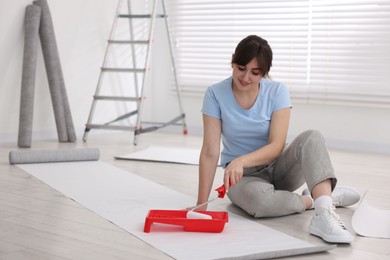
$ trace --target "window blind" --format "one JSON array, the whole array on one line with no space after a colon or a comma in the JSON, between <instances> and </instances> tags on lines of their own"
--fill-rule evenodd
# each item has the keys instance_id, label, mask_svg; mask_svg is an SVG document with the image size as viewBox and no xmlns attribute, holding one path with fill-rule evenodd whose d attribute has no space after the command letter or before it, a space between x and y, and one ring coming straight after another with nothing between
<instances>
[{"instance_id":1,"label":"window blind","mask_svg":"<svg viewBox=\"0 0 390 260\"><path fill-rule=\"evenodd\" d=\"M230 59L235 47L240 40L250 34L256 34L266 39L273 49L274 57L270 75L273 80L284 82L289 87L292 98L310 102L338 102L390 106L390 0L334 0L330 1L312 0L301 1L273 0L216 0L212 1L200 0L172 0L167 2L169 20L175 51L175 57L179 83L184 93L203 93L208 86L231 75Z\"/></svg>"}]
</instances>

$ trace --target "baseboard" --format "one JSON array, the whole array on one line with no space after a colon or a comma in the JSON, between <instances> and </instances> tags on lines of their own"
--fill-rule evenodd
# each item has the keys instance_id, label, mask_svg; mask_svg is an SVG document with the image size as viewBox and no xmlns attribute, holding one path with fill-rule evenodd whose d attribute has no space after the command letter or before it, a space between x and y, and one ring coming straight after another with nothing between
<instances>
[{"instance_id":1,"label":"baseboard","mask_svg":"<svg viewBox=\"0 0 390 260\"><path fill-rule=\"evenodd\" d=\"M390 144L380 143L371 142L359 141L354 141L339 139L326 138L326 142L328 147L334 149L349 150L363 152L370 152L375 153L390 154Z\"/></svg>"},{"instance_id":2,"label":"baseboard","mask_svg":"<svg viewBox=\"0 0 390 260\"><path fill-rule=\"evenodd\" d=\"M330 149L347 150L352 151L376 153L386 154L390 154L390 144L363 141L349 140L333 138L330 138L326 136L323 138L325 138L326 146ZM289 135L287 139L287 142L291 142L296 136Z\"/></svg>"},{"instance_id":3,"label":"baseboard","mask_svg":"<svg viewBox=\"0 0 390 260\"><path fill-rule=\"evenodd\" d=\"M390 144L362 141L348 140L332 138L325 137L326 141L327 147L331 149L336 149L356 151L363 152L370 152L375 153L390 154ZM33 141L44 140L57 140L57 133L54 131L33 131ZM17 144L17 133L13 132L14 133L0 133L0 143L13 143ZM202 127L196 126L188 126L188 134L193 135L202 136L203 132ZM178 133L180 126L170 126L157 130L161 132L174 133ZM76 131L78 139L80 139L84 132L84 127L82 130L81 128ZM287 139L289 141L293 140L294 136L289 135Z\"/></svg>"},{"instance_id":4,"label":"baseboard","mask_svg":"<svg viewBox=\"0 0 390 260\"><path fill-rule=\"evenodd\" d=\"M43 131L33 131L32 136L32 144L34 141L51 140L58 140L58 136L56 130L45 130ZM18 139L18 134L17 132L13 132L11 133L0 133L0 143L15 143L15 145L17 145ZM75 132L77 133L77 137L82 136L79 134L83 133L84 129L79 129L79 130Z\"/></svg>"},{"instance_id":5,"label":"baseboard","mask_svg":"<svg viewBox=\"0 0 390 260\"><path fill-rule=\"evenodd\" d=\"M52 131L34 131L32 136L32 140L46 140L57 139L57 137L56 132ZM18 134L17 132L13 132L11 133L0 133L0 143L15 143L15 145L17 144L18 140Z\"/></svg>"},{"instance_id":6,"label":"baseboard","mask_svg":"<svg viewBox=\"0 0 390 260\"><path fill-rule=\"evenodd\" d=\"M375 153L390 154L390 144L383 143L379 143L363 141L355 141L325 137L326 141L327 147L331 149L336 149L356 151L363 152L370 152ZM197 135L201 136L203 133L203 128L196 126L188 126L188 133L193 135ZM178 132L177 127L166 127L160 131L171 132ZM290 142L296 136L289 135L287 139Z\"/></svg>"}]
</instances>

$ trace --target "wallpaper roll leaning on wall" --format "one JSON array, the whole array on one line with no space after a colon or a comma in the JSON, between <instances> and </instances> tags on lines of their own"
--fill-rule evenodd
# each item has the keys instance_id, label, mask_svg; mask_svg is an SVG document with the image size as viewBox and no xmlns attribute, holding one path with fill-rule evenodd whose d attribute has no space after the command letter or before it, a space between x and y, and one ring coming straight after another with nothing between
<instances>
[{"instance_id":1,"label":"wallpaper roll leaning on wall","mask_svg":"<svg viewBox=\"0 0 390 260\"><path fill-rule=\"evenodd\" d=\"M21 92L19 122L18 145L20 147L27 148L31 147L33 114L34 98L35 82L37 59L38 35L41 13L41 7L34 5L28 5L26 9L24 25L25 23L25 32L24 55L23 60Z\"/></svg>"},{"instance_id":2,"label":"wallpaper roll leaning on wall","mask_svg":"<svg viewBox=\"0 0 390 260\"><path fill-rule=\"evenodd\" d=\"M42 9L40 29L39 29L43 53L49 84L52 101L54 110L58 136L60 142L72 142L76 141L76 136L72 119L68 100L65 88L65 85L60 62L58 48L56 42L52 20L48 4L46 0L34 0L34 5L40 6Z\"/></svg>"}]
</instances>

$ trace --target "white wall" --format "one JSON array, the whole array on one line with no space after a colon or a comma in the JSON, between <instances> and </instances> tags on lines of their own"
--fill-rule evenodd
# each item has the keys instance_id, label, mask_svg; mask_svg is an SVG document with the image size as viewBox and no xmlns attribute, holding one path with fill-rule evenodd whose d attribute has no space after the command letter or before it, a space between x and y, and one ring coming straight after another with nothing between
<instances>
[{"instance_id":1,"label":"white wall","mask_svg":"<svg viewBox=\"0 0 390 260\"><path fill-rule=\"evenodd\" d=\"M363 107L341 106L319 105L295 104L293 111L290 130L290 134L294 135L306 129L317 129L321 131L326 138L329 146L339 148L343 148L365 151L373 151L390 153L390 109L368 108Z\"/></svg>"},{"instance_id":2,"label":"white wall","mask_svg":"<svg viewBox=\"0 0 390 260\"><path fill-rule=\"evenodd\" d=\"M80 141L88 115L96 85L111 25L117 2L112 0L66 0L48 0L52 15L66 86L75 127ZM294 102L294 106L289 134L290 138L307 129L319 129L327 139L329 146L341 148L360 150L366 150L390 153L390 109L346 106L339 106L304 104ZM33 2L25 0L12 1L0 0L0 34L2 38L0 49L0 142L16 142L18 129L20 91L24 40L23 25L25 6ZM173 118L179 113L175 95L171 91L171 76L170 59L163 26L158 25L156 29L157 33L153 59L153 89L150 94L145 115L150 116L150 120L163 121ZM39 50L38 59L34 114L33 139L49 138L56 139L56 131L46 75L41 50ZM183 96L183 103L190 134L202 134L202 125L200 109L202 102L202 96Z\"/></svg>"},{"instance_id":3,"label":"white wall","mask_svg":"<svg viewBox=\"0 0 390 260\"><path fill-rule=\"evenodd\" d=\"M70 105L72 111L75 127L79 134L83 131L87 119L103 58L107 38L111 29L111 25L116 6L116 1L108 0L85 0L81 1L75 0L48 0L52 16L58 48ZM0 0L0 34L2 38L0 48L0 142L16 142L18 129L21 80L24 43L24 19L25 7L33 2L28 0L20 0L14 1ZM35 93L33 133L33 140L37 138L56 138L57 135L47 78L39 42Z\"/></svg>"}]
</instances>

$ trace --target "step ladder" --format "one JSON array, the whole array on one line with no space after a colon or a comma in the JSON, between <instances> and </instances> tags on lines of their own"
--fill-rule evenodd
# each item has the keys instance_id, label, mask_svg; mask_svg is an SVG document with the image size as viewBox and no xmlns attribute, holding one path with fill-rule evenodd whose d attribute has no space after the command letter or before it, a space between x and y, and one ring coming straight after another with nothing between
<instances>
[{"instance_id":1,"label":"step ladder","mask_svg":"<svg viewBox=\"0 0 390 260\"><path fill-rule=\"evenodd\" d=\"M187 134L187 129L176 72L175 65L164 0L154 0L144 1L134 0L135 4L145 3L140 7L146 9L151 12L147 14L138 14L134 13L134 4L129 0L118 0L118 5L105 52L104 58L90 112L83 136L83 141L86 142L89 133L91 129L102 129L115 130L134 131L134 135L133 144L136 145L138 135L145 133L151 132L170 125L182 126L183 130L183 134ZM156 20L164 20L172 67L173 79L177 96L179 111L179 115L166 122L143 121L142 119L147 88L150 84L151 69L150 67ZM109 101L113 103L117 110L121 110L122 115L113 119L111 118L103 123L93 123L96 115L111 114L103 107L100 112L96 111L98 104ZM110 54L119 46L125 46L131 55L127 58L119 52L119 58L126 61L131 60L130 65L122 66L117 64L111 65L109 63L118 63L118 58L114 58L109 62ZM123 74L130 75L132 83L127 80L119 79L111 80L110 87L104 80L107 74L122 76ZM118 37L124 30L117 24L126 19L126 23L129 34L125 37ZM114 83L116 91L108 89L109 94L105 94L104 87L112 88ZM139 39L139 34L147 39ZM161 7L157 8L160 1ZM131 103L134 105L122 105ZM161 9L161 13L156 13ZM143 55L143 60L139 57ZM118 103L122 103L121 107Z\"/></svg>"}]
</instances>

